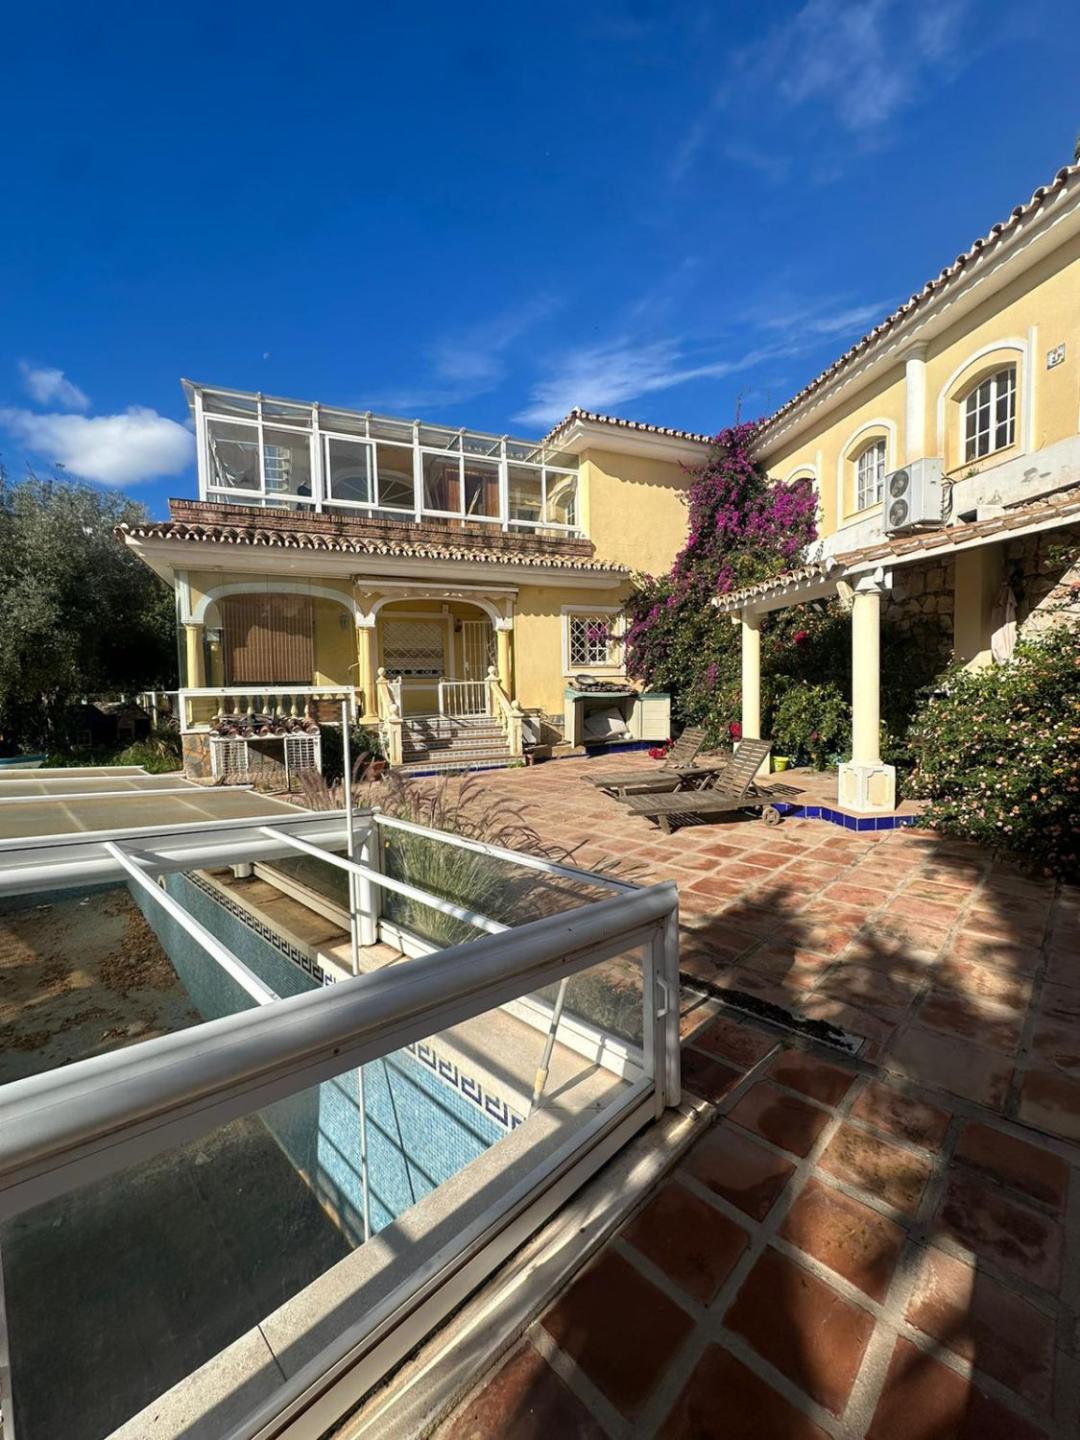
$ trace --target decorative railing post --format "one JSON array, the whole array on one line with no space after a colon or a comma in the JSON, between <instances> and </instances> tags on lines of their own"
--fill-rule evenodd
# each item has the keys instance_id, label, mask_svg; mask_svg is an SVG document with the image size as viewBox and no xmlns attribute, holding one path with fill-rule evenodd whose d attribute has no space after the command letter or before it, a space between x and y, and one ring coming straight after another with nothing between
<instances>
[{"instance_id":1,"label":"decorative railing post","mask_svg":"<svg viewBox=\"0 0 1080 1440\"><path fill-rule=\"evenodd\" d=\"M400 702L400 676L396 685L388 679L384 666L379 668L377 674L378 710L380 721L380 728L387 759L392 767L403 763L403 726Z\"/></svg>"}]
</instances>

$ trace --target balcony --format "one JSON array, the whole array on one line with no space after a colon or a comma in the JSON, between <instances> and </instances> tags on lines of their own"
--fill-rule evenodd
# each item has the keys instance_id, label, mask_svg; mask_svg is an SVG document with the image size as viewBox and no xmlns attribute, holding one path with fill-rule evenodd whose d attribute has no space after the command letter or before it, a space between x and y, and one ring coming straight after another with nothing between
<instances>
[{"instance_id":1,"label":"balcony","mask_svg":"<svg viewBox=\"0 0 1080 1440\"><path fill-rule=\"evenodd\" d=\"M200 500L223 505L243 505L297 514L324 514L393 523L430 524L440 529L466 524L492 532L572 538L582 536L576 458L534 441L265 397L259 394L211 389L185 382L198 438Z\"/></svg>"}]
</instances>

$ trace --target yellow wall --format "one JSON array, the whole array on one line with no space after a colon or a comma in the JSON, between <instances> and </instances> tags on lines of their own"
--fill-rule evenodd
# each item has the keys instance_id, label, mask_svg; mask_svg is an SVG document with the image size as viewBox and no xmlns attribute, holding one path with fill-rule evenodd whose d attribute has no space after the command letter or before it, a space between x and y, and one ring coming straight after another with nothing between
<instances>
[{"instance_id":1,"label":"yellow wall","mask_svg":"<svg viewBox=\"0 0 1080 1440\"><path fill-rule=\"evenodd\" d=\"M655 574L666 571L686 540L687 512L684 495L691 482L688 473L677 463L590 448L581 457L581 501L583 529L595 546L596 559Z\"/></svg>"},{"instance_id":2,"label":"yellow wall","mask_svg":"<svg viewBox=\"0 0 1080 1440\"><path fill-rule=\"evenodd\" d=\"M1022 453L1027 421L1021 402L1031 390L1032 452L1077 433L1080 405L1080 237L1067 242L927 344L924 413L925 455L943 457L946 475L958 478L990 469ZM762 453L772 477L788 480L798 473L813 473L821 496L820 533L825 537L854 517L854 459L863 444L879 435L887 439L886 470L904 463L908 457L905 420L906 398L904 367L900 361L885 374L854 392L838 409ZM961 399L984 374L1007 363L1017 363L1016 445L975 462L964 462L960 439ZM1047 370L1046 353L1063 341L1066 346L1065 362ZM1002 342L1019 340L1031 353L1001 347ZM939 399L944 394L944 434L939 436ZM853 444L860 427L876 420L884 423L863 432ZM986 346L995 348L974 359Z\"/></svg>"},{"instance_id":3,"label":"yellow wall","mask_svg":"<svg viewBox=\"0 0 1080 1440\"><path fill-rule=\"evenodd\" d=\"M514 655L517 698L525 708L539 708L548 713L562 713L566 678L563 668L563 606L587 613L617 605L625 598L626 590L586 590L563 587L522 586L515 604Z\"/></svg>"}]
</instances>

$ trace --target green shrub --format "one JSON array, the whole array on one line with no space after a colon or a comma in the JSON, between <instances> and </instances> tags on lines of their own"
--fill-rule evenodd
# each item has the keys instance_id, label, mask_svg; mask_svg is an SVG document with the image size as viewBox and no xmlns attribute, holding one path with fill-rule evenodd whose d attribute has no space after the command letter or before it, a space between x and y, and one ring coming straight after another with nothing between
<instances>
[{"instance_id":1,"label":"green shrub","mask_svg":"<svg viewBox=\"0 0 1080 1440\"><path fill-rule=\"evenodd\" d=\"M158 731L149 739L134 742L117 753L112 763L119 765L139 765L150 773L170 773L182 769L182 749L179 731Z\"/></svg>"},{"instance_id":2,"label":"green shrub","mask_svg":"<svg viewBox=\"0 0 1080 1440\"><path fill-rule=\"evenodd\" d=\"M1064 626L1041 639L1020 645L1012 663L971 671L949 671L939 692L916 715L909 737L916 757L910 792L930 801L926 822L944 833L969 838L1022 855L1037 868L1075 880L1080 878L1080 652L1076 630Z\"/></svg>"},{"instance_id":3,"label":"green shrub","mask_svg":"<svg viewBox=\"0 0 1080 1440\"><path fill-rule=\"evenodd\" d=\"M837 686L831 683L817 684L800 681L789 685L776 703L772 723L773 753L790 756L796 763L809 763L817 770L825 770L850 750L851 721L849 704Z\"/></svg>"}]
</instances>

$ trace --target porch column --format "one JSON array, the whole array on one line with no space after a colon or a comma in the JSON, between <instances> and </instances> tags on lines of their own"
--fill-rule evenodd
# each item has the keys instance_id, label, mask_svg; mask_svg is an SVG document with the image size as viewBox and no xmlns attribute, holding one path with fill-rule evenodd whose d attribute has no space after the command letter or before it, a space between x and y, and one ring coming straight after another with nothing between
<instances>
[{"instance_id":1,"label":"porch column","mask_svg":"<svg viewBox=\"0 0 1080 1440\"><path fill-rule=\"evenodd\" d=\"M187 621L184 625L185 653L185 672L186 688L201 688L206 686L206 676L204 642L204 627L202 623Z\"/></svg>"},{"instance_id":2,"label":"porch column","mask_svg":"<svg viewBox=\"0 0 1080 1440\"><path fill-rule=\"evenodd\" d=\"M740 617L741 639L741 715L742 737L746 739L760 739L761 719L761 638L760 633L761 615L744 609Z\"/></svg>"},{"instance_id":3,"label":"porch column","mask_svg":"<svg viewBox=\"0 0 1080 1440\"><path fill-rule=\"evenodd\" d=\"M912 346L904 355L905 373L905 408L904 463L909 464L926 456L926 366L927 344L919 343Z\"/></svg>"},{"instance_id":4,"label":"porch column","mask_svg":"<svg viewBox=\"0 0 1080 1440\"><path fill-rule=\"evenodd\" d=\"M362 724L378 724L377 669L377 650L374 618L365 617L357 626L357 680L363 694L363 712L359 719Z\"/></svg>"},{"instance_id":5,"label":"porch column","mask_svg":"<svg viewBox=\"0 0 1080 1440\"><path fill-rule=\"evenodd\" d=\"M880 752L880 626L881 596L891 585L891 575L880 571L857 580L852 596L852 761L839 766L838 798L841 805L858 812L870 813L895 810L895 768L882 763Z\"/></svg>"},{"instance_id":6,"label":"porch column","mask_svg":"<svg viewBox=\"0 0 1080 1440\"><path fill-rule=\"evenodd\" d=\"M497 670L499 683L509 699L515 698L514 683L512 636L512 621L496 622L497 660Z\"/></svg>"}]
</instances>

